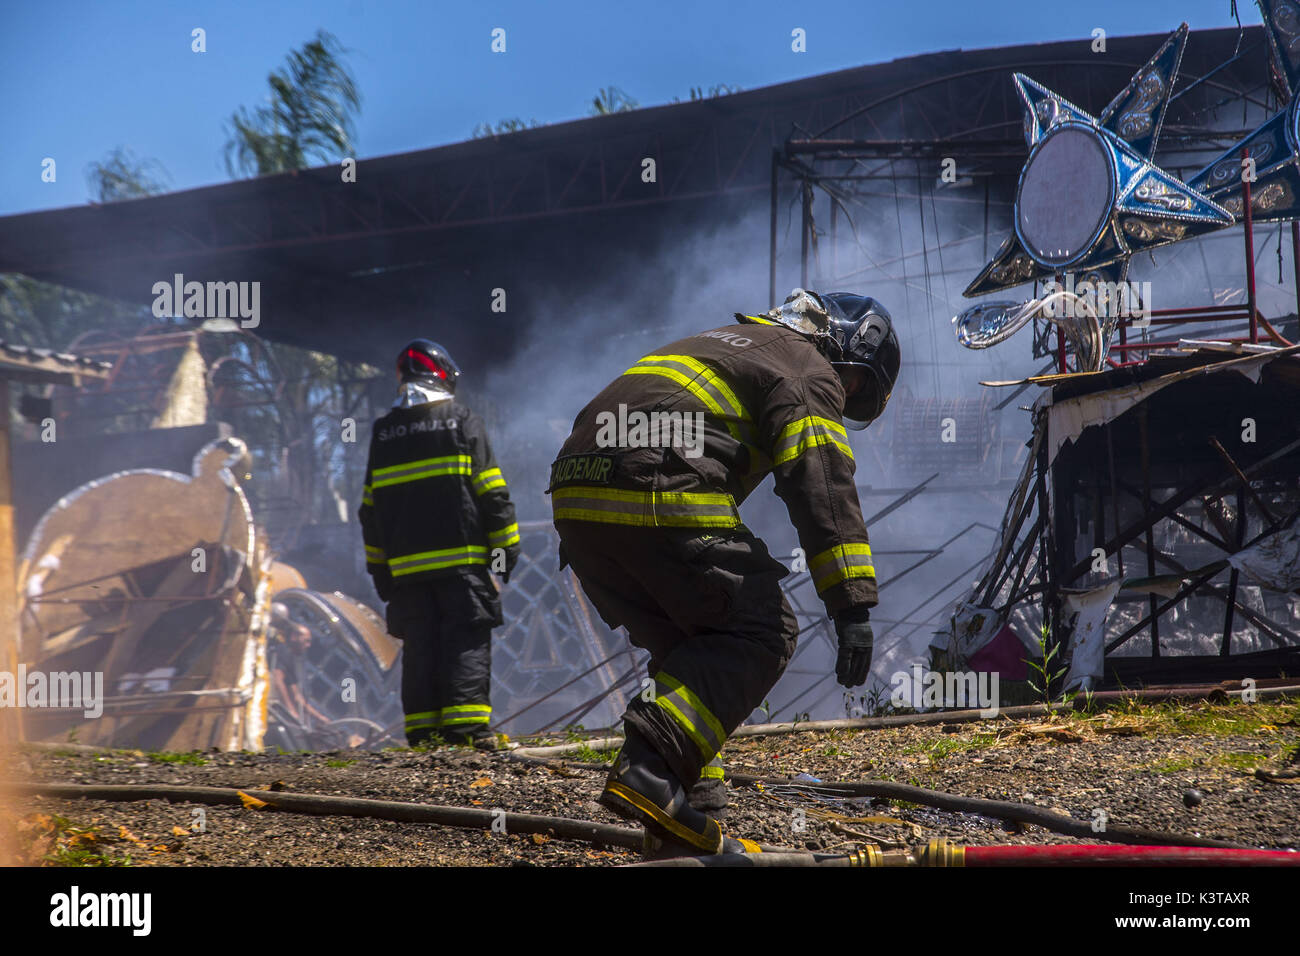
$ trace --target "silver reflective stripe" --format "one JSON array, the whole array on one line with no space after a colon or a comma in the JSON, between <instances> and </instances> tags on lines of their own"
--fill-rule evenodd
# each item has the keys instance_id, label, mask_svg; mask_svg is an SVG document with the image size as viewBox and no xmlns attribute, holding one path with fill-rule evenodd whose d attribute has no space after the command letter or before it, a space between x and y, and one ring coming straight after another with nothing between
<instances>
[{"instance_id":1,"label":"silver reflective stripe","mask_svg":"<svg viewBox=\"0 0 1300 956\"><path fill-rule=\"evenodd\" d=\"M660 671L654 679L658 692L655 701L695 743L705 757L711 759L718 755L725 741L725 732L717 719L698 696L693 691L664 671Z\"/></svg>"}]
</instances>

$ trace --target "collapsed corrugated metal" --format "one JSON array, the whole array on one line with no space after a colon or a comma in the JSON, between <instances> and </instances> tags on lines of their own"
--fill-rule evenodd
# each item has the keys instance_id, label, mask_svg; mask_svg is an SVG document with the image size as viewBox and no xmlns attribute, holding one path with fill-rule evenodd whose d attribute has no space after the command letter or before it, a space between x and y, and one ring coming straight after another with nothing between
<instances>
[{"instance_id":1,"label":"collapsed corrugated metal","mask_svg":"<svg viewBox=\"0 0 1300 956\"><path fill-rule=\"evenodd\" d=\"M118 472L84 485L57 502L41 519L23 555L18 577L22 585L20 660L34 672L98 674L103 686L102 719L87 719L85 707L37 708L24 713L28 739L63 740L74 730L80 743L168 750L260 748L265 730L267 695L266 627L269 592L268 558L236 476L247 449L237 438L208 443L194 459L192 475L149 469Z\"/></svg>"}]
</instances>

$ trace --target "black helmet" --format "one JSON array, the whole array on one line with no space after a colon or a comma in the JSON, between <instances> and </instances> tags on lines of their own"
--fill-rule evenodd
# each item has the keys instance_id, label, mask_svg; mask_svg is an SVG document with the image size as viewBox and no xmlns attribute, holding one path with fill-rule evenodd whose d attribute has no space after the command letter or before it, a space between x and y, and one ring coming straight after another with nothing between
<instances>
[{"instance_id":1,"label":"black helmet","mask_svg":"<svg viewBox=\"0 0 1300 956\"><path fill-rule=\"evenodd\" d=\"M901 349L888 312L875 299L851 293L823 294L796 288L782 306L767 312L766 318L736 314L740 321L777 322L806 335L836 369L861 368L867 373L867 385L847 399L844 411L845 425L856 430L864 429L883 412L898 376L901 362Z\"/></svg>"},{"instance_id":2,"label":"black helmet","mask_svg":"<svg viewBox=\"0 0 1300 956\"><path fill-rule=\"evenodd\" d=\"M868 371L868 386L847 400L845 411L846 425L860 429L866 427L883 412L898 376L901 364L901 349L888 312L875 299L851 293L831 293L820 296L830 320L829 335L822 351L834 367L861 367Z\"/></svg>"},{"instance_id":3,"label":"black helmet","mask_svg":"<svg viewBox=\"0 0 1300 956\"><path fill-rule=\"evenodd\" d=\"M440 345L427 339L419 338L408 343L399 354L396 364L401 383L414 382L433 386L454 393L460 370L448 352Z\"/></svg>"}]
</instances>

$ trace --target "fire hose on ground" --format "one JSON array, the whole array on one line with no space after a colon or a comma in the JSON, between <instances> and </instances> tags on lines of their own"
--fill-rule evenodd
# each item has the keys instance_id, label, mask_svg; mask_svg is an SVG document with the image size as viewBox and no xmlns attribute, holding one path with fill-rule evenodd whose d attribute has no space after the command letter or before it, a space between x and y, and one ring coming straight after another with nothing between
<instances>
[{"instance_id":1,"label":"fire hose on ground","mask_svg":"<svg viewBox=\"0 0 1300 956\"><path fill-rule=\"evenodd\" d=\"M158 799L211 805L246 806L250 797L272 809L304 814L357 816L414 823L428 823L479 830L503 824L507 832L548 834L582 842L636 849L643 848L642 830L568 818L485 810L451 806L271 791L170 785L105 785L49 783L18 783L12 788L18 793L68 799L78 798L123 801ZM847 794L901 799L958 812L967 812L1032 824L1067 835L1098 838L1126 844L1159 844L1174 848L1247 850L1239 844L1121 826L1110 826L1098 835L1089 824L1027 804L963 797L890 781L833 782L818 787L823 790L839 790ZM782 785L791 781L735 775L730 778L739 785ZM774 856L782 855L782 848L773 848Z\"/></svg>"},{"instance_id":2,"label":"fire hose on ground","mask_svg":"<svg viewBox=\"0 0 1300 956\"><path fill-rule=\"evenodd\" d=\"M429 823L468 829L483 830L502 825L509 834L545 834L594 844L639 849L644 846L642 830L566 818L452 806L250 789L246 790L197 786L147 785L98 785L29 782L11 784L10 791L16 794L45 796L63 799L86 799L112 801L165 800L172 802L241 807L249 804L249 798L264 804L267 808L302 814L363 817L411 823Z\"/></svg>"},{"instance_id":3,"label":"fire hose on ground","mask_svg":"<svg viewBox=\"0 0 1300 956\"><path fill-rule=\"evenodd\" d=\"M1092 824L1029 804L967 797L892 782L866 781L818 782L818 791L902 800L942 809L1031 824L1070 836L1107 840L1113 845L990 846L962 848L937 838L924 847L886 851L871 843L849 854L835 855L796 851L781 847L763 847L764 853L680 858L637 865L672 866L854 866L1169 865L1300 865L1300 852L1251 849L1234 843L1115 825L1095 833ZM271 791L172 785L107 785L30 782L11 785L13 793L68 799L96 799L110 801L161 800L212 805L265 807L292 813L351 816L483 830L504 824L506 833L545 834L581 842L640 850L644 839L642 830L569 818L440 805ZM740 727L736 736L943 722L954 723L980 719L979 710L888 717ZM534 764L553 764L553 757L578 748L607 749L622 744L622 737L611 737L558 747L517 750L507 756ZM788 786L796 781L732 774L727 777L737 786ZM1005 717L1046 714L1057 708L1036 705L1003 710ZM1297 687L1259 689L1260 696L1296 693ZM1163 696L1184 696L1176 692L1158 691Z\"/></svg>"},{"instance_id":4,"label":"fire hose on ground","mask_svg":"<svg viewBox=\"0 0 1300 956\"><path fill-rule=\"evenodd\" d=\"M848 796L866 796L907 801L954 812L979 814L988 817L1035 825L1067 836L1098 839L1112 843L1136 845L1155 844L1170 846L1229 849L1247 849L1242 844L1145 829L1109 824L1100 832L1094 830L1092 824L1044 808L1017 802L968 797L887 781L832 782L817 783L816 788L822 794L838 793ZM727 776L735 785L788 786L796 781L735 774Z\"/></svg>"}]
</instances>

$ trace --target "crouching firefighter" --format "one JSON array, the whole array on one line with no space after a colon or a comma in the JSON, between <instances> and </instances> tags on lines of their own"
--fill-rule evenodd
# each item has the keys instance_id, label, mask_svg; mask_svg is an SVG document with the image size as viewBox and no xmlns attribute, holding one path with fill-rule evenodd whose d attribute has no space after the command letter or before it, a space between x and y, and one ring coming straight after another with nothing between
<instances>
[{"instance_id":1,"label":"crouching firefighter","mask_svg":"<svg viewBox=\"0 0 1300 956\"><path fill-rule=\"evenodd\" d=\"M648 851L656 855L753 851L753 844L724 837L719 826L727 800L720 753L729 735L768 696L794 651L797 623L779 584L788 571L741 522L737 507L770 472L806 555L807 569L839 635L836 677L847 688L864 683L873 653L869 609L877 603L875 572L854 481L854 458L844 426L862 429L883 412L899 372L901 351L888 313L871 298L845 293L822 295L797 289L785 305L762 316L737 315L738 324L689 336L643 357L584 408L552 469L550 490L563 561L570 563L589 598L609 626L626 625L632 643L649 651L651 683L624 713L625 742L599 801L609 809L646 827Z\"/></svg>"},{"instance_id":2,"label":"crouching firefighter","mask_svg":"<svg viewBox=\"0 0 1300 956\"><path fill-rule=\"evenodd\" d=\"M495 462L482 419L453 397L460 370L445 349L426 339L416 339L403 349L397 358L399 393L391 411L374 423L360 514L368 571L386 608L389 632L404 640L402 694L407 742L413 747L438 735L449 742L499 750L498 738L490 730L490 629L503 623L500 601L489 567L507 581L520 553L520 534L504 477Z\"/></svg>"}]
</instances>

